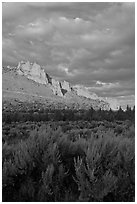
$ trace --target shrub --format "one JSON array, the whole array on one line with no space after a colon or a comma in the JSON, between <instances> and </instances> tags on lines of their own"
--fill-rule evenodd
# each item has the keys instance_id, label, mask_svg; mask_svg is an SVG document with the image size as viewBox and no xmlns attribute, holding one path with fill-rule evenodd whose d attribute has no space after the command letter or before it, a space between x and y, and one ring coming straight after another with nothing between
<instances>
[{"instance_id":1,"label":"shrub","mask_svg":"<svg viewBox=\"0 0 137 204\"><path fill-rule=\"evenodd\" d=\"M106 137L101 137L96 140L91 137L86 154L86 160L79 158L75 160L76 178L77 183L79 187L79 201L88 201L92 202L97 201L95 202L104 201L133 201L134 195L134 151L133 144L134 142L126 138L119 138L115 137L110 137L106 133Z\"/></svg>"},{"instance_id":2,"label":"shrub","mask_svg":"<svg viewBox=\"0 0 137 204\"><path fill-rule=\"evenodd\" d=\"M135 170L134 162L135 158L134 151L134 126L129 127L129 132L123 131L120 136L116 135L113 129L108 129L96 122L96 133L93 132L93 129L78 129L79 127L78 121L73 124L69 124L69 128L77 128L77 130L71 130L64 133L58 123L50 123L50 126L44 125L41 126L37 125L35 130L30 131L29 136L17 143L11 144L4 141L3 146L3 201L14 202L33 202L40 201L44 202L79 201L88 201L92 202L105 201L134 201L134 188L135 184L134 180ZM90 127L89 122L86 126ZM32 129L35 125L35 123L32 125ZM86 123L82 123L84 127Z\"/></svg>"}]
</instances>

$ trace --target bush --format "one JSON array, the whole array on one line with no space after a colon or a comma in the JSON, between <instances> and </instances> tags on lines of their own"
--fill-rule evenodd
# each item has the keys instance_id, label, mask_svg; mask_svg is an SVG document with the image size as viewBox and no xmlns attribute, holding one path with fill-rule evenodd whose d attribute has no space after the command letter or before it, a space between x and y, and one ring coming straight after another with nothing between
<instances>
[{"instance_id":1,"label":"bush","mask_svg":"<svg viewBox=\"0 0 137 204\"><path fill-rule=\"evenodd\" d=\"M88 201L92 202L97 201L95 202L106 201L121 201L119 202L126 201L134 201L134 173L134 167L135 169L134 162L134 142L126 138L109 137L106 133L105 137L101 137L97 140L92 138L88 145L88 148L86 154L86 159L84 162L82 158L75 159L76 178L79 188L80 195L79 196L79 201Z\"/></svg>"},{"instance_id":2,"label":"bush","mask_svg":"<svg viewBox=\"0 0 137 204\"><path fill-rule=\"evenodd\" d=\"M6 142L3 145L3 201L10 202L35 202L39 201L46 202L62 202L88 201L92 202L105 201L134 201L134 181L135 169L134 162L135 158L134 151L134 126L129 127L129 132L124 132L119 136L115 134L114 130L110 128L108 129L96 122L96 133L91 130L82 129L78 131L69 130L70 128L79 127L79 123L69 124L69 129L65 134L57 123L52 123L52 127L44 125L30 131L29 135L26 139L18 141L18 143L11 144ZM88 128L93 125L87 124ZM83 126L86 124L82 122Z\"/></svg>"}]
</instances>

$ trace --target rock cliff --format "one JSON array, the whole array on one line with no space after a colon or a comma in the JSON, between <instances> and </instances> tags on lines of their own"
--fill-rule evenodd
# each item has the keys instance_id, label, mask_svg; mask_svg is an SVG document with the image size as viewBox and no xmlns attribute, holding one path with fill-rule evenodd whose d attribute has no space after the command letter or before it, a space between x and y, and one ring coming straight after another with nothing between
<instances>
[{"instance_id":1,"label":"rock cliff","mask_svg":"<svg viewBox=\"0 0 137 204\"><path fill-rule=\"evenodd\" d=\"M59 81L49 76L41 66L36 63L30 63L28 60L27 62L21 61L20 63L19 61L17 68L17 72L19 75L23 75L27 77L27 78L32 80L38 83L46 85L50 85L49 86L52 90L55 95L62 96L62 97L64 96L66 92L68 92L72 90L72 88L69 83L70 82L64 81L59 82Z\"/></svg>"},{"instance_id":2,"label":"rock cliff","mask_svg":"<svg viewBox=\"0 0 137 204\"><path fill-rule=\"evenodd\" d=\"M17 67L17 72L19 75L23 75L27 77L28 79L32 79L34 81L38 83L44 84L48 84L48 80L46 75L44 69L43 70L41 66L36 63L30 63L29 61L25 62L21 61L21 63L20 61Z\"/></svg>"},{"instance_id":3,"label":"rock cliff","mask_svg":"<svg viewBox=\"0 0 137 204\"><path fill-rule=\"evenodd\" d=\"M33 63L21 61L20 63L19 61L17 68L16 67L16 72L20 75L25 76L25 77L34 81L47 87L52 91L54 95L61 97L67 100L67 98L72 99L72 101L75 97L79 98L76 100L83 100L84 102L81 102L84 104L85 102L86 101L86 103L90 103L88 101L93 100L91 101L95 103L94 105L99 104L96 106L104 108L105 109L113 108L115 106L114 102L113 105L111 99L109 103L109 101L103 98L99 97L94 93L89 92L88 88L85 87L80 85L76 85L74 86L70 85L70 83L66 81L59 81L53 78L47 73L46 74L45 69L35 62ZM112 107L111 106L111 105L112 103Z\"/></svg>"}]
</instances>

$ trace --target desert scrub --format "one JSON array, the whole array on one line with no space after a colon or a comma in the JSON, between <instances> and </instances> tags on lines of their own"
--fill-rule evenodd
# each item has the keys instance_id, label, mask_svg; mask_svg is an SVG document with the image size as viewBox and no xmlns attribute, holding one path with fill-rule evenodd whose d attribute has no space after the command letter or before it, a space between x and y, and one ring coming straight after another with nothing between
<instances>
[{"instance_id":1,"label":"desert scrub","mask_svg":"<svg viewBox=\"0 0 137 204\"><path fill-rule=\"evenodd\" d=\"M135 172L134 159L134 126L128 127L129 132L120 134L120 136L115 133L113 129L101 127L98 125L96 133L83 129L79 131L75 131L77 125L78 130L78 123L74 123L75 128L73 132L73 123L70 124L72 131L64 133L57 123L48 125L36 126L36 130L30 130L28 137L13 144L4 142L3 145L3 201L10 202L35 202L39 201L46 202L57 202L94 201L115 201L119 202L126 201L134 201L134 192L135 188L134 179ZM79 138L79 133L81 134Z\"/></svg>"},{"instance_id":2,"label":"desert scrub","mask_svg":"<svg viewBox=\"0 0 137 204\"><path fill-rule=\"evenodd\" d=\"M135 167L134 160L134 141L127 138L116 137L115 135L110 137L107 133L98 139L90 138L88 146L86 153L86 161L81 158L75 159L76 181L78 185L79 193L79 201L91 201L89 202L111 201L119 202L126 201L134 201L134 193L135 195L134 188L135 183L134 177L135 173L134 171Z\"/></svg>"},{"instance_id":3,"label":"desert scrub","mask_svg":"<svg viewBox=\"0 0 137 204\"><path fill-rule=\"evenodd\" d=\"M75 172L74 166L72 162L77 154L81 154L79 146L74 144L70 141L67 142L67 135L66 137L59 127L57 130L52 130L51 127L43 126L38 129L31 131L30 135L25 141L21 141L17 144L11 149L5 144L3 147L3 201L11 201L13 202L18 201L23 201L27 202L34 201L64 201L64 199L70 195L72 200L74 201L75 195L76 190L77 192L77 185L73 179L72 176ZM8 151L6 154L6 150L11 152L12 158L8 157ZM61 145L65 145L64 147Z\"/></svg>"}]
</instances>

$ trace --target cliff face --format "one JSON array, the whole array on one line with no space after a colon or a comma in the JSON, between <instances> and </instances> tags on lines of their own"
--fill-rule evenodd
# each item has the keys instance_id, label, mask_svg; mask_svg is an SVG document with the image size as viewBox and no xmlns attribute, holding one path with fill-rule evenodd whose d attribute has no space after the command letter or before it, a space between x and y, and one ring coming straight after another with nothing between
<instances>
[{"instance_id":1,"label":"cliff face","mask_svg":"<svg viewBox=\"0 0 137 204\"><path fill-rule=\"evenodd\" d=\"M72 91L72 87L70 86L69 82L65 81L61 81L60 84L61 88L69 92Z\"/></svg>"},{"instance_id":2,"label":"cliff face","mask_svg":"<svg viewBox=\"0 0 137 204\"><path fill-rule=\"evenodd\" d=\"M92 103L99 108L105 109L109 109L111 107L109 102L106 100L100 97L99 97L94 93L90 93L86 87L79 85L72 86L69 82L65 81L59 81L53 78L47 73L45 71L41 66L36 63L30 63L29 61L25 62L21 61L20 63L19 61L17 68L16 67L16 72L20 75L25 76L25 77L34 81L47 87L52 91L54 95L59 96L65 99L66 100L71 98L72 102L74 100L79 100L78 103L82 101L82 103L90 104L90 103L92 99Z\"/></svg>"},{"instance_id":3,"label":"cliff face","mask_svg":"<svg viewBox=\"0 0 137 204\"><path fill-rule=\"evenodd\" d=\"M21 63L20 61L17 67L17 72L19 75L23 75L27 77L28 79L32 79L34 81L38 83L45 84L49 83L48 82L48 80L45 73L44 69L41 68L40 65L39 65L35 63L25 62L21 61Z\"/></svg>"},{"instance_id":4,"label":"cliff face","mask_svg":"<svg viewBox=\"0 0 137 204\"><path fill-rule=\"evenodd\" d=\"M64 96L66 92L70 92L72 88L71 87L69 83L70 82L62 81L60 82L49 76L41 66L36 63L25 62L21 61L19 63L17 67L17 72L19 75L23 75L27 77L27 78L32 80L38 83L46 85L50 85L49 86L52 90L54 94L62 97Z\"/></svg>"},{"instance_id":5,"label":"cliff face","mask_svg":"<svg viewBox=\"0 0 137 204\"><path fill-rule=\"evenodd\" d=\"M50 87L55 95L57 95L63 97L63 94L61 90L60 83L60 82L54 79L52 79L51 82L51 87Z\"/></svg>"}]
</instances>

